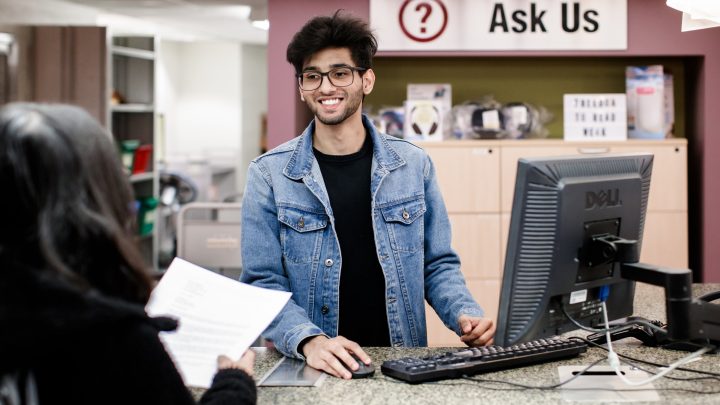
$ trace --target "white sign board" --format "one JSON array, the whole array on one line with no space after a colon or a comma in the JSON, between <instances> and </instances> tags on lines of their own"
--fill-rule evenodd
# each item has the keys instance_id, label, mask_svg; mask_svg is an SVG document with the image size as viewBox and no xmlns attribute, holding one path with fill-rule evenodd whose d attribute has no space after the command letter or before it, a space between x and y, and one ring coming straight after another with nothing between
<instances>
[{"instance_id":1,"label":"white sign board","mask_svg":"<svg viewBox=\"0 0 720 405\"><path fill-rule=\"evenodd\" d=\"M625 94L564 94L564 139L571 141L615 141L627 139L627 111Z\"/></svg>"},{"instance_id":2,"label":"white sign board","mask_svg":"<svg viewBox=\"0 0 720 405\"><path fill-rule=\"evenodd\" d=\"M574 1L538 0L370 0L370 23L378 38L379 50L398 51L421 50L443 51L452 50L623 50L627 48L627 0L578 0Z\"/></svg>"}]
</instances>

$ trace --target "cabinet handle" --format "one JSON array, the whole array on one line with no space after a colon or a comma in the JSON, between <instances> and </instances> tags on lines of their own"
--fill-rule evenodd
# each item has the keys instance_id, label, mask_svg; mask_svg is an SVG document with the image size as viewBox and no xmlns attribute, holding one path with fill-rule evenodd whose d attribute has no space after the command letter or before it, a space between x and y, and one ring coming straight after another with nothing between
<instances>
[{"instance_id":1,"label":"cabinet handle","mask_svg":"<svg viewBox=\"0 0 720 405\"><path fill-rule=\"evenodd\" d=\"M473 154L471 155L486 155L494 153L492 148L473 148L471 153Z\"/></svg>"},{"instance_id":2,"label":"cabinet handle","mask_svg":"<svg viewBox=\"0 0 720 405\"><path fill-rule=\"evenodd\" d=\"M578 148L578 152L581 154L599 154L611 152L609 147L597 147L595 148Z\"/></svg>"}]
</instances>

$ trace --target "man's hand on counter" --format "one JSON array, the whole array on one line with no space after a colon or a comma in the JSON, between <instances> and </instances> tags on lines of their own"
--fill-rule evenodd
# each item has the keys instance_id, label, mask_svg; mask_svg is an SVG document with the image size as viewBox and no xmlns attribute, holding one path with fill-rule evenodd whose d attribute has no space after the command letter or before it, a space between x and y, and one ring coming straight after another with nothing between
<instances>
[{"instance_id":1,"label":"man's hand on counter","mask_svg":"<svg viewBox=\"0 0 720 405\"><path fill-rule=\"evenodd\" d=\"M492 345L494 341L494 336L496 328L494 323L491 319L479 317L473 317L466 315L461 315L458 319L458 321L460 328L463 333L461 339L466 345L475 347L480 346Z\"/></svg>"},{"instance_id":2,"label":"man's hand on counter","mask_svg":"<svg viewBox=\"0 0 720 405\"><path fill-rule=\"evenodd\" d=\"M359 366L350 353L354 353L358 358L366 364L370 364L371 360L358 344L341 336L333 338L329 338L325 336L316 336L309 339L302 347L303 354L306 358L307 364L316 369L321 370L339 378L350 379L352 375L348 369L357 370Z\"/></svg>"}]
</instances>

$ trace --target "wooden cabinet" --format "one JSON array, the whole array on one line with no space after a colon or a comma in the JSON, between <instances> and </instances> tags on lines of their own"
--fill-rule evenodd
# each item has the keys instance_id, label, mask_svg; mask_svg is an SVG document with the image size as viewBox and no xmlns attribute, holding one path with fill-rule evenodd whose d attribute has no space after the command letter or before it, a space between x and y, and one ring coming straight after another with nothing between
<instances>
[{"instance_id":1,"label":"wooden cabinet","mask_svg":"<svg viewBox=\"0 0 720 405\"><path fill-rule=\"evenodd\" d=\"M138 222L140 246L147 262L157 271L158 265L158 198L159 188L155 160L156 117L155 110L155 74L156 41L154 37L140 36L121 36L115 35L111 37L110 56L111 79L109 93L111 98L108 116L109 126L118 145L127 154L127 145L138 146L138 151L134 153L135 161L125 159L125 163L133 173L130 176L138 210Z\"/></svg>"},{"instance_id":2,"label":"wooden cabinet","mask_svg":"<svg viewBox=\"0 0 720 405\"><path fill-rule=\"evenodd\" d=\"M35 26L30 28L31 32L25 36L26 41L23 45L23 49L29 55L32 51L32 56L18 55L24 63L24 70L18 73L22 76L32 76L27 78L30 83L23 83L25 87L33 89L31 94L22 94L33 101L49 103L69 103L83 108L102 124L106 124L107 95L106 90L107 58L106 29L102 27L54 26Z\"/></svg>"},{"instance_id":3,"label":"wooden cabinet","mask_svg":"<svg viewBox=\"0 0 720 405\"><path fill-rule=\"evenodd\" d=\"M631 140L614 143L565 142L561 140L471 141L450 141L421 144L433 160L452 226L453 246L461 258L463 275L473 296L483 307L489 317L496 318L503 270L518 159L524 157L641 152L648 152L655 155L641 257L642 261L667 267L686 268L688 263L687 170L687 142L684 138L656 141ZM463 346L457 336L445 327L431 308L426 306L429 346Z\"/></svg>"}]
</instances>

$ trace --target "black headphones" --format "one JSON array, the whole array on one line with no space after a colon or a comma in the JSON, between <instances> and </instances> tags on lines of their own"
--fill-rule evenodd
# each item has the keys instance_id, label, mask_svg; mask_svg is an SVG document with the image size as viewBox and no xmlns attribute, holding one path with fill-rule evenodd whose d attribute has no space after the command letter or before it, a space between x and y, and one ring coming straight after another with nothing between
<instances>
[{"instance_id":1,"label":"black headphones","mask_svg":"<svg viewBox=\"0 0 720 405\"><path fill-rule=\"evenodd\" d=\"M504 117L499 108L480 106L473 111L471 117L471 126L474 132L482 139L493 139L501 137L504 126ZM487 113L497 118L489 125L485 120L483 115Z\"/></svg>"}]
</instances>

